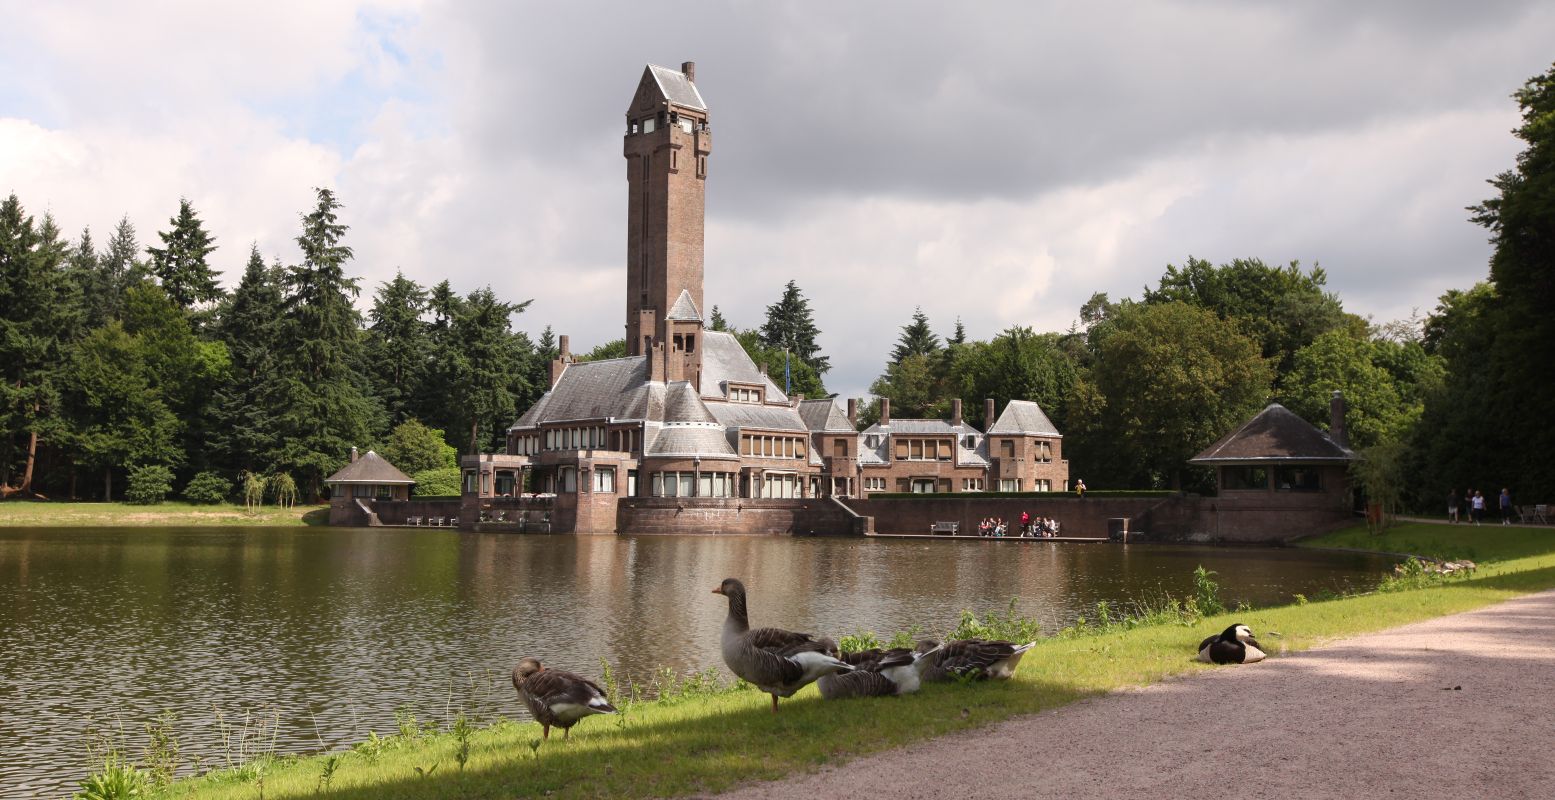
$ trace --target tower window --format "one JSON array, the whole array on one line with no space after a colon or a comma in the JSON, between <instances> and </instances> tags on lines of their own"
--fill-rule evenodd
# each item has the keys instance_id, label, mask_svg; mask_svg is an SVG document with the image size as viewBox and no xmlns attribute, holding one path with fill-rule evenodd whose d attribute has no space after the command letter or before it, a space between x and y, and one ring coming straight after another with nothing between
<instances>
[{"instance_id":1,"label":"tower window","mask_svg":"<svg viewBox=\"0 0 1555 800\"><path fill-rule=\"evenodd\" d=\"M689 134L693 133L693 120L688 117L680 117L678 124L685 134Z\"/></svg>"},{"instance_id":2,"label":"tower window","mask_svg":"<svg viewBox=\"0 0 1555 800\"><path fill-rule=\"evenodd\" d=\"M695 353L695 335L687 335L685 338L685 349L687 353Z\"/></svg>"},{"instance_id":3,"label":"tower window","mask_svg":"<svg viewBox=\"0 0 1555 800\"><path fill-rule=\"evenodd\" d=\"M656 121L652 116L643 120L641 125L643 133L652 133L655 129Z\"/></svg>"},{"instance_id":4,"label":"tower window","mask_svg":"<svg viewBox=\"0 0 1555 800\"><path fill-rule=\"evenodd\" d=\"M678 168L678 150L670 150L670 162L669 167L671 171L676 171Z\"/></svg>"},{"instance_id":5,"label":"tower window","mask_svg":"<svg viewBox=\"0 0 1555 800\"><path fill-rule=\"evenodd\" d=\"M696 173L698 177L706 177L707 171L707 163L706 156L697 156L697 164Z\"/></svg>"}]
</instances>

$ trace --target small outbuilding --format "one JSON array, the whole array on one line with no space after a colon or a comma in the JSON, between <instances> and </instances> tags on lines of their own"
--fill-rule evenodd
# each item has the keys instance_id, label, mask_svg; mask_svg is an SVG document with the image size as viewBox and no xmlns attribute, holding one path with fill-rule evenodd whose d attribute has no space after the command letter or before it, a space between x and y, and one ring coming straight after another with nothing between
<instances>
[{"instance_id":1,"label":"small outbuilding","mask_svg":"<svg viewBox=\"0 0 1555 800\"><path fill-rule=\"evenodd\" d=\"M408 500L414 480L372 450L359 457L357 449L352 447L350 463L324 480L331 491L331 525L349 525L358 516L360 501L397 500Z\"/></svg>"},{"instance_id":2,"label":"small outbuilding","mask_svg":"<svg viewBox=\"0 0 1555 800\"><path fill-rule=\"evenodd\" d=\"M1214 467L1216 473L1217 497L1210 505L1210 533L1225 539L1283 539L1320 532L1349 520L1352 514L1347 470L1356 455L1349 449L1345 429L1345 407L1343 397L1335 391L1330 404L1330 431L1324 432L1278 403L1274 403L1188 461L1190 465Z\"/></svg>"}]
</instances>

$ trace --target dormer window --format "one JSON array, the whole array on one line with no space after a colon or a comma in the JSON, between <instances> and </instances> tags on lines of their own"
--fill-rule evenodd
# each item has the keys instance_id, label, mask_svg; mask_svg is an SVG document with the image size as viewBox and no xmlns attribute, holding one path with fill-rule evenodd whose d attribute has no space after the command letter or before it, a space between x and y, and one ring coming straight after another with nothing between
<instances>
[{"instance_id":1,"label":"dormer window","mask_svg":"<svg viewBox=\"0 0 1555 800\"><path fill-rule=\"evenodd\" d=\"M649 117L642 120L641 129L643 133L651 133L655 130L656 124L655 118Z\"/></svg>"},{"instance_id":2,"label":"dormer window","mask_svg":"<svg viewBox=\"0 0 1555 800\"><path fill-rule=\"evenodd\" d=\"M754 385L728 384L726 391L729 402L757 404L764 402L764 392L762 388Z\"/></svg>"},{"instance_id":3,"label":"dormer window","mask_svg":"<svg viewBox=\"0 0 1555 800\"><path fill-rule=\"evenodd\" d=\"M694 123L691 118L682 116L679 120L678 123L683 132L687 134L692 134L694 129Z\"/></svg>"}]
</instances>

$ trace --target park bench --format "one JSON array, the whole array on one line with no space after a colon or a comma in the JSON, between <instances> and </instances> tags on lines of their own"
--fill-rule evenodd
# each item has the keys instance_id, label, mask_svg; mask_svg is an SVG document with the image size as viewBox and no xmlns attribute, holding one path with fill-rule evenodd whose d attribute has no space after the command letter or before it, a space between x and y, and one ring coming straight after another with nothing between
<instances>
[{"instance_id":1,"label":"park bench","mask_svg":"<svg viewBox=\"0 0 1555 800\"><path fill-rule=\"evenodd\" d=\"M959 526L959 522L953 521L939 521L932 524L930 528L931 535L947 534L953 536L958 534Z\"/></svg>"}]
</instances>

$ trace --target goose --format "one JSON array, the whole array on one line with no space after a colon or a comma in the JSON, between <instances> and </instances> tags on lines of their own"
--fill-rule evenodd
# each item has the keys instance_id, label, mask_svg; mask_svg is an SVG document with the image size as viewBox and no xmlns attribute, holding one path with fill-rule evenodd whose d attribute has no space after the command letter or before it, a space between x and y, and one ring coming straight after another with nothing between
<instances>
[{"instance_id":1,"label":"goose","mask_svg":"<svg viewBox=\"0 0 1555 800\"><path fill-rule=\"evenodd\" d=\"M942 644L932 639L919 640L915 649L920 653L936 653L923 674L923 681L945 681L973 676L977 679L1007 679L1012 677L1025 653L1034 646L1035 642L1018 645L1010 641L975 639L958 640Z\"/></svg>"},{"instance_id":2,"label":"goose","mask_svg":"<svg viewBox=\"0 0 1555 800\"><path fill-rule=\"evenodd\" d=\"M730 611L722 629L721 650L725 663L734 674L772 696L772 712L776 714L779 697L787 697L826 674L852 671L853 666L826 653L826 644L807 634L772 628L751 629L748 622L745 587L739 579L728 578L712 591L727 597Z\"/></svg>"},{"instance_id":3,"label":"goose","mask_svg":"<svg viewBox=\"0 0 1555 800\"><path fill-rule=\"evenodd\" d=\"M1266 655L1248 627L1242 624L1233 624L1217 635L1206 638L1199 645L1198 660L1205 663L1226 664L1255 663L1264 659Z\"/></svg>"},{"instance_id":4,"label":"goose","mask_svg":"<svg viewBox=\"0 0 1555 800\"><path fill-rule=\"evenodd\" d=\"M827 700L860 697L902 695L916 692L920 687L923 673L933 661L938 648L923 653L903 648L897 648L881 651L876 648L865 653L873 652L874 658L855 665L854 672L823 675L817 683L821 696Z\"/></svg>"},{"instance_id":5,"label":"goose","mask_svg":"<svg viewBox=\"0 0 1555 800\"><path fill-rule=\"evenodd\" d=\"M598 685L588 679L574 673L546 668L538 659L526 657L513 669L512 680L515 688L532 715L543 727L543 739L547 740L552 725L564 730L564 739L568 737L571 727L584 717L596 714L614 714L618 710L611 705Z\"/></svg>"}]
</instances>

